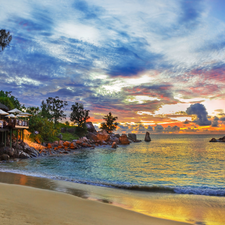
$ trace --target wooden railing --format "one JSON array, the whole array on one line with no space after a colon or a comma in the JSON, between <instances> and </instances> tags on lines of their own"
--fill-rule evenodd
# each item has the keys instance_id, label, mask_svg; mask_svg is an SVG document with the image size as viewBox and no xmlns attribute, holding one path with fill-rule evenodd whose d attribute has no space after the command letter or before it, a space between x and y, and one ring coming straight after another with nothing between
<instances>
[{"instance_id":1,"label":"wooden railing","mask_svg":"<svg viewBox=\"0 0 225 225\"><path fill-rule=\"evenodd\" d=\"M26 121L18 119L8 118L10 119L4 120L0 120L0 129L3 128L14 128L18 126L25 127L29 127L29 121Z\"/></svg>"}]
</instances>

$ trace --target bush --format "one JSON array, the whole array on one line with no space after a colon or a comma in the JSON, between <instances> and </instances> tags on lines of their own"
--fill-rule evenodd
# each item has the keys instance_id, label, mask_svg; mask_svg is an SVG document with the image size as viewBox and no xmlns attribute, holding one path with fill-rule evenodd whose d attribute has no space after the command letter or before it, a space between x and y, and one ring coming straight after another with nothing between
<instances>
[{"instance_id":1,"label":"bush","mask_svg":"<svg viewBox=\"0 0 225 225\"><path fill-rule=\"evenodd\" d=\"M53 122L48 121L48 119L47 118L43 118L40 116L36 115L36 116L31 117L29 123L29 130L32 134L33 135L29 136L35 140L35 136L37 139L37 135L34 134L35 131L38 131L38 139L42 142L52 142L59 139L57 137L59 130L57 127L55 127Z\"/></svg>"},{"instance_id":2,"label":"bush","mask_svg":"<svg viewBox=\"0 0 225 225\"><path fill-rule=\"evenodd\" d=\"M63 133L62 136L63 137L62 140L65 141L72 141L76 139L76 140L79 139L79 136L75 135L77 134L72 134L67 132L65 133Z\"/></svg>"}]
</instances>

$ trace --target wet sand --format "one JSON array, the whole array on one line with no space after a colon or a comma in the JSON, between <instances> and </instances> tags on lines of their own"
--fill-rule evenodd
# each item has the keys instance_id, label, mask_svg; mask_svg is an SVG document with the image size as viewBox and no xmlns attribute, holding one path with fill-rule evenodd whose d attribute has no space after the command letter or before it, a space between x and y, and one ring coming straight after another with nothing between
<instances>
[{"instance_id":1,"label":"wet sand","mask_svg":"<svg viewBox=\"0 0 225 225\"><path fill-rule=\"evenodd\" d=\"M102 225L115 225L113 224L122 225L126 224L133 225L139 224L146 225L152 224L163 225L180 225L185 223L183 223L154 218L138 213L127 210L114 206L95 201L88 200L76 197L68 194L34 188L24 186L4 184L0 184L0 224L5 225L17 224L18 225L30 224L37 225L47 224L76 225L91 225L95 224Z\"/></svg>"},{"instance_id":2,"label":"wet sand","mask_svg":"<svg viewBox=\"0 0 225 225\"><path fill-rule=\"evenodd\" d=\"M175 221L185 222L189 224L214 225L220 225L225 224L225 204L224 197L185 195L162 193L153 193L101 187L89 185L79 184L69 182L29 176L19 174L5 173L0 172L0 181L7 184L0 184L0 199L1 203L0 208L0 224L16 224L16 218L24 222L20 224L117 224L183 224L174 222ZM156 217L166 219L166 220L156 219ZM19 184L21 185L6 185L8 184Z\"/></svg>"}]
</instances>

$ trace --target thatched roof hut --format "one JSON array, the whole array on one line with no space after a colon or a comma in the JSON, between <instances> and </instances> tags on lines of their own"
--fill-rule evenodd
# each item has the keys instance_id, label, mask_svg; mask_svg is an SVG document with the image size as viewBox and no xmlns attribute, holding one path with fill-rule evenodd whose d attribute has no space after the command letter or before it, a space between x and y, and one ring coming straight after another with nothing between
<instances>
[{"instance_id":1,"label":"thatched roof hut","mask_svg":"<svg viewBox=\"0 0 225 225\"><path fill-rule=\"evenodd\" d=\"M0 104L0 109L4 110L5 111L9 111L9 108L3 104L1 102Z\"/></svg>"}]
</instances>

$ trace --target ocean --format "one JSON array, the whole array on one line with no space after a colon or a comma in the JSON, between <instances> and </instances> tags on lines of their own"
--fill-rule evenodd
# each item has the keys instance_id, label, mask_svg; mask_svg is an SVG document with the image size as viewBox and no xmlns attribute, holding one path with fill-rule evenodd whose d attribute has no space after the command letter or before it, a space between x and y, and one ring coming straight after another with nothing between
<instances>
[{"instance_id":1,"label":"ocean","mask_svg":"<svg viewBox=\"0 0 225 225\"><path fill-rule=\"evenodd\" d=\"M144 135L136 135L143 142L135 143L125 146L120 146L116 149L113 149L109 146L96 147L95 149L82 149L71 155L42 157L14 162L0 164L0 172L5 172L25 175L29 177L43 178L47 178L58 184L55 190L71 193L72 185L76 193L85 189L85 193L81 197L97 200L101 200L129 209L149 215L167 219L173 219L188 222L195 224L225 224L225 143L212 143L208 141L213 137L218 138L224 135L174 134L161 134L156 135L151 135L152 142L144 142ZM194 205L202 208L202 211L216 212L218 219L214 218L183 213L179 213L182 208L185 212L185 207L192 208L190 212L195 211ZM162 210L162 204L154 209L149 204L154 202L155 206L161 202L168 207ZM64 188L69 185L71 188ZM179 204L179 209L175 210ZM173 207L170 205L174 202Z\"/></svg>"}]
</instances>

